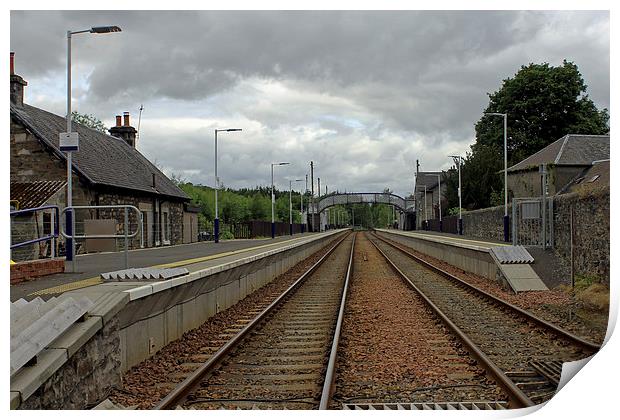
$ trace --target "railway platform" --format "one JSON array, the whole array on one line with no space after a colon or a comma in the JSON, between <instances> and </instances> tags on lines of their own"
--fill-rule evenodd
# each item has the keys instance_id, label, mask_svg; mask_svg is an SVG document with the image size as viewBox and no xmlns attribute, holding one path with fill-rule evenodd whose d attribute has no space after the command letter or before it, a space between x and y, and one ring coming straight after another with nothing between
<instances>
[{"instance_id":1,"label":"railway platform","mask_svg":"<svg viewBox=\"0 0 620 420\"><path fill-rule=\"evenodd\" d=\"M173 255L157 255L164 250L135 251L129 256L130 266L136 266L140 258L158 268L182 268L186 272L179 276L167 279L142 280L102 281L100 274L111 267L103 262L95 266L101 270L94 276L62 283L43 289L36 289L25 296L32 298L37 297L50 298L61 295L59 299L89 299L93 304L81 321L74 324L50 344L45 344L36 357L36 363L22 368L11 377L11 408L38 408L43 404L34 393L45 383L66 380L65 369L77 369L77 352L96 355L102 346L116 354L114 368L105 368L105 375L115 377L156 352L170 342L202 324L210 317L228 308L323 247L347 229L342 229L263 241L231 241L205 247L200 251L197 247L175 248ZM87 267L86 259L78 260L78 266ZM110 255L112 259L122 260L121 255ZM20 300L12 293L11 300Z\"/></svg>"},{"instance_id":2,"label":"railway platform","mask_svg":"<svg viewBox=\"0 0 620 420\"><path fill-rule=\"evenodd\" d=\"M388 229L377 229L376 231L408 246L418 251L446 262L454 266L492 280L501 282L516 293L521 292L548 290L547 286L532 267L534 259L524 247L515 247L505 242L482 240L435 232L403 231Z\"/></svg>"},{"instance_id":3,"label":"railway platform","mask_svg":"<svg viewBox=\"0 0 620 420\"><path fill-rule=\"evenodd\" d=\"M231 260L236 257L240 258L284 245L288 245L312 236L313 233L277 237L273 239L254 239L226 240L216 244L212 242L200 242L189 244L163 247L129 250L129 267L158 267L163 268L186 267L190 272ZM124 269L123 251L78 255L76 259L76 272L68 272L71 263L65 262L67 272L43 277L30 281L15 284L10 287L10 297L12 302L21 298L29 300L39 296L45 300L69 291L76 290L102 283L99 274Z\"/></svg>"}]
</instances>

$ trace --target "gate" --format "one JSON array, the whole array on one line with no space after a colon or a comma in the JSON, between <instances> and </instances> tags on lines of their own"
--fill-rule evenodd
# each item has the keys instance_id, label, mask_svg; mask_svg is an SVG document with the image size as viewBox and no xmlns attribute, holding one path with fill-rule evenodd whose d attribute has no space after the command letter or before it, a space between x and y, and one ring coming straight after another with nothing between
<instances>
[{"instance_id":1,"label":"gate","mask_svg":"<svg viewBox=\"0 0 620 420\"><path fill-rule=\"evenodd\" d=\"M513 198L512 205L512 245L537 246L544 248L553 248L554 244L553 225L553 198L548 198L544 201L542 197L534 197L530 198Z\"/></svg>"}]
</instances>

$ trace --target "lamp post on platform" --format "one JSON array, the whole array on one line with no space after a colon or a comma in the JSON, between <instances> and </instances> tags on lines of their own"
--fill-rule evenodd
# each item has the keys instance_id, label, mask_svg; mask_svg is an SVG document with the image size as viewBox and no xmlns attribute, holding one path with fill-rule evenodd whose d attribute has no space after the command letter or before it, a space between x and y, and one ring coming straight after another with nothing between
<instances>
[{"instance_id":1,"label":"lamp post on platform","mask_svg":"<svg viewBox=\"0 0 620 420\"><path fill-rule=\"evenodd\" d=\"M272 214L271 231L271 235L272 239L275 238L275 206L274 183L274 166L278 166L289 165L289 162L282 162L278 163L271 163L271 206Z\"/></svg>"},{"instance_id":2,"label":"lamp post on platform","mask_svg":"<svg viewBox=\"0 0 620 420\"><path fill-rule=\"evenodd\" d=\"M304 181L301 179L297 179L293 180L289 180L289 211L290 227L289 231L291 236L293 235L293 231L292 210L292 183L295 182L299 182ZM302 197L300 193L300 200L301 198Z\"/></svg>"},{"instance_id":3,"label":"lamp post on platform","mask_svg":"<svg viewBox=\"0 0 620 420\"><path fill-rule=\"evenodd\" d=\"M218 132L225 132L242 131L242 129L236 128L234 129L215 129L215 152L214 157L215 163L214 168L215 166L215 207L214 230L214 242L219 244L219 223L218 200L218 192L220 184L217 171L218 165L217 150L218 152Z\"/></svg>"},{"instance_id":4,"label":"lamp post on platform","mask_svg":"<svg viewBox=\"0 0 620 420\"><path fill-rule=\"evenodd\" d=\"M508 200L507 199L507 113L485 113L485 115L492 116L499 116L503 117L504 145L504 204L505 210L503 219L504 223L504 241L508 243L509 237L509 220L507 204Z\"/></svg>"},{"instance_id":5,"label":"lamp post on platform","mask_svg":"<svg viewBox=\"0 0 620 420\"><path fill-rule=\"evenodd\" d=\"M102 26L78 31L67 31L67 96L66 133L60 133L60 150L66 152L67 156L67 207L72 207L72 151L79 151L79 138L76 132L72 136L71 79L71 46L72 36L76 34L87 33L102 34L106 33L121 32L120 26ZM72 271L75 272L75 242L72 237L66 239L66 261L72 261ZM69 236L74 236L75 224L73 209L66 211L66 231Z\"/></svg>"}]
</instances>

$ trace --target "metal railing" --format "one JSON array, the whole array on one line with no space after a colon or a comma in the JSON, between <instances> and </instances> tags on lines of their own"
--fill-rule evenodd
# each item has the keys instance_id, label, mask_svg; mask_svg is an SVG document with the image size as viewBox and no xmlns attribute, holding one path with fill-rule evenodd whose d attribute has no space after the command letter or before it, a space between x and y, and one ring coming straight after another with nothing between
<instances>
[{"instance_id":1,"label":"metal railing","mask_svg":"<svg viewBox=\"0 0 620 420\"><path fill-rule=\"evenodd\" d=\"M42 210L51 209L55 210L52 216L51 226L53 224L53 231L49 235L39 238L25 241L14 244L11 244L10 249L12 249L27 245L41 242L51 240L51 258L55 258L55 242L59 235L59 207L55 205L47 205L38 207L12 211L10 213L10 217L31 213L35 213Z\"/></svg>"},{"instance_id":2,"label":"metal railing","mask_svg":"<svg viewBox=\"0 0 620 420\"><path fill-rule=\"evenodd\" d=\"M142 213L138 208L132 205L100 205L98 206L73 206L67 207L62 210L63 214L70 210L74 214L74 210L91 209L124 209L124 225L123 234L83 235L77 235L74 233L70 236L63 230L60 232L64 238L75 240L80 239L117 239L124 238L125 248L124 256L125 268L129 268L128 256L129 246L129 239L136 237L138 233L142 233L143 218ZM129 225L129 210L133 210L137 213L139 221L136 231L130 234L128 233ZM76 259L75 256L72 260L72 272L76 272ZM144 241L143 234L141 234L141 245Z\"/></svg>"}]
</instances>

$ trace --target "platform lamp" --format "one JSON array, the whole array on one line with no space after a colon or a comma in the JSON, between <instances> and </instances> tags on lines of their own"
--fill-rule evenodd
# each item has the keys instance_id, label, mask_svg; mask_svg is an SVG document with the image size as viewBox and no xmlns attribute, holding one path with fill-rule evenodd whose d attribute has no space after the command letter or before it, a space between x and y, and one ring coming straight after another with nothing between
<instances>
[{"instance_id":1,"label":"platform lamp","mask_svg":"<svg viewBox=\"0 0 620 420\"><path fill-rule=\"evenodd\" d=\"M218 191L220 186L220 182L217 171L218 165L218 157L217 153L218 149L218 132L224 132L243 131L239 128L235 128L233 129L215 129L215 151L214 155L215 179L215 207L214 230L214 242L219 244L219 224L218 201Z\"/></svg>"},{"instance_id":2,"label":"platform lamp","mask_svg":"<svg viewBox=\"0 0 620 420\"><path fill-rule=\"evenodd\" d=\"M292 210L292 183L295 182L300 182L304 180L302 179L297 179L293 180L289 180L289 209L290 227L289 231L291 236L293 235L293 231ZM300 195L300 199L302 199L301 193Z\"/></svg>"},{"instance_id":3,"label":"platform lamp","mask_svg":"<svg viewBox=\"0 0 620 420\"><path fill-rule=\"evenodd\" d=\"M505 210L503 219L504 225L504 241L507 242L509 241L509 219L507 203L508 202L507 195L507 113L486 113L483 115L492 116L499 116L503 117L503 121L504 125L503 127L504 135L504 210Z\"/></svg>"},{"instance_id":4,"label":"platform lamp","mask_svg":"<svg viewBox=\"0 0 620 420\"><path fill-rule=\"evenodd\" d=\"M274 166L280 166L289 165L289 162L282 162L278 163L271 163L271 206L272 214L271 231L271 235L272 239L275 238L275 205L274 182Z\"/></svg>"},{"instance_id":5,"label":"platform lamp","mask_svg":"<svg viewBox=\"0 0 620 420\"><path fill-rule=\"evenodd\" d=\"M117 26L102 26L78 31L67 31L67 96L66 133L60 133L60 150L66 152L67 156L67 208L72 207L72 151L79 151L79 140L77 133L71 135L72 130L71 75L71 46L72 36L76 34L87 33L102 34L106 33L121 32L121 28ZM75 222L72 208L66 212L66 233L72 238L67 238L66 247L66 261L72 261L72 271L75 272L75 242L73 239Z\"/></svg>"},{"instance_id":6,"label":"platform lamp","mask_svg":"<svg viewBox=\"0 0 620 420\"><path fill-rule=\"evenodd\" d=\"M461 175L461 163L463 158L459 155L450 155L449 157L453 158L457 164L458 168L458 190L459 208L458 231L459 235L463 235L462 209L462 198Z\"/></svg>"}]
</instances>

